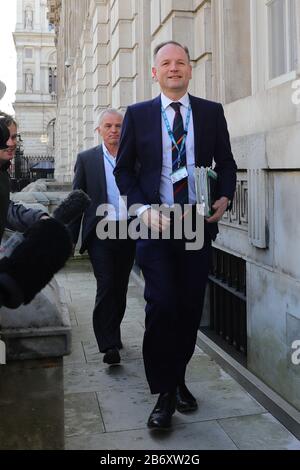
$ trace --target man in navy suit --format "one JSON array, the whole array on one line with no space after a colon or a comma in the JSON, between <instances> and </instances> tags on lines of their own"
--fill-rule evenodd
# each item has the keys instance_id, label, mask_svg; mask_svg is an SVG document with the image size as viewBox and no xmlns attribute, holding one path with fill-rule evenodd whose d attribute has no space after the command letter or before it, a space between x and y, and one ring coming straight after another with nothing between
<instances>
[{"instance_id":1,"label":"man in navy suit","mask_svg":"<svg viewBox=\"0 0 300 470\"><path fill-rule=\"evenodd\" d=\"M130 239L113 239L109 237L105 239L99 239L96 233L97 225L101 218L96 215L99 206L108 204L113 208L108 218L116 220L116 226L128 219L127 208L120 198L120 194L115 182L113 173L119 142L123 118L122 114L113 109L107 109L100 116L98 131L103 141L102 145L89 149L78 154L75 169L75 174L73 184L73 189L81 189L87 193L91 199L91 204L85 212L82 221L82 241L80 253L82 253L87 249L93 268L97 283L97 290L95 306L93 313L93 325L95 334L100 352L104 353L103 361L108 364L117 364L121 361L119 351L122 347L120 326L126 309L126 300L129 276L132 268L135 252L135 243ZM81 220L79 219L70 226L75 245L79 236Z\"/></svg>"},{"instance_id":2,"label":"man in navy suit","mask_svg":"<svg viewBox=\"0 0 300 470\"><path fill-rule=\"evenodd\" d=\"M234 195L236 182L236 165L232 155L227 127L222 105L188 95L188 86L193 73L188 49L172 40L157 46L154 52L153 78L160 84L161 95L153 100L129 106L126 113L122 130L115 174L120 193L127 196L128 207L139 203L138 215L150 230L164 233L172 223L171 219L155 208L153 204L164 204L168 206L190 204L191 211L195 213L196 201L194 172L195 166L211 167L214 159L218 180L218 196L214 206L214 214L205 221L204 246L196 251L187 251L184 237L178 241L174 236L169 239L138 239L136 257L145 278L146 324L143 347L143 352L146 375L152 394L159 394L158 400L148 420L148 427L152 429L170 429L172 416L176 409L181 412L190 412L197 408L197 401L188 389L185 382L186 367L193 354L201 315L211 256L211 240L215 239L218 231L217 224L230 205Z\"/></svg>"}]
</instances>

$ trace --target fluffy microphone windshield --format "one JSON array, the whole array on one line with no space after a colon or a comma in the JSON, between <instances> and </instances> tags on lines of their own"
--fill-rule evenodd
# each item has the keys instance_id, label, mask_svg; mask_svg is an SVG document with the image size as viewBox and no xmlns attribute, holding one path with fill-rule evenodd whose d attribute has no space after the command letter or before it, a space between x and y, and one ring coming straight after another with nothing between
<instances>
[{"instance_id":1,"label":"fluffy microphone windshield","mask_svg":"<svg viewBox=\"0 0 300 470\"><path fill-rule=\"evenodd\" d=\"M73 248L71 234L67 226L74 220L81 216L90 203L90 199L82 190L76 190L71 192L67 198L57 207L53 214L53 218L38 221L29 228L21 239L18 234L17 243L12 245L14 250L0 260L0 304L12 308L16 308L23 303L28 304L35 296L39 292L49 283L52 278L65 264L72 253Z\"/></svg>"},{"instance_id":2,"label":"fluffy microphone windshield","mask_svg":"<svg viewBox=\"0 0 300 470\"><path fill-rule=\"evenodd\" d=\"M72 253L72 242L69 232L61 222L54 219L50 218L45 220L41 220L37 222L24 233L25 240L17 246L10 257L4 258L0 261L0 280L2 272L11 278L23 294L24 298L24 303L27 304L34 298L36 294L48 284L56 272L62 268Z\"/></svg>"},{"instance_id":3,"label":"fluffy microphone windshield","mask_svg":"<svg viewBox=\"0 0 300 470\"><path fill-rule=\"evenodd\" d=\"M75 190L70 193L68 197L62 201L60 205L55 209L53 213L53 217L61 222L66 225L70 224L70 223L83 214L83 213L91 203L91 199L89 197L84 191L80 190Z\"/></svg>"}]
</instances>

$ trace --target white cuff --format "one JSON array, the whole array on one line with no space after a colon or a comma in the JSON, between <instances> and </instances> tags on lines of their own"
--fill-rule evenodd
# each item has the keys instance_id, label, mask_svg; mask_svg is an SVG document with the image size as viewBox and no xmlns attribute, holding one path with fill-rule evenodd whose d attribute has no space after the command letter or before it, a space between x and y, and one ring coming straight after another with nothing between
<instances>
[{"instance_id":1,"label":"white cuff","mask_svg":"<svg viewBox=\"0 0 300 470\"><path fill-rule=\"evenodd\" d=\"M140 207L138 207L140 208L136 210L136 213L137 217L140 217L144 212L150 208L152 207L149 205L145 205Z\"/></svg>"}]
</instances>

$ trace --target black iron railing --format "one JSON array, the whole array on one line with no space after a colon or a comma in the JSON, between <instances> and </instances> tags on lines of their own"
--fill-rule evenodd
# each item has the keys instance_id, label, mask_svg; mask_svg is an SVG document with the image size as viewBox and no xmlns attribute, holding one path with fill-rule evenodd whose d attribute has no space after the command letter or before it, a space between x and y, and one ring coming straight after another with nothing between
<instances>
[{"instance_id":1,"label":"black iron railing","mask_svg":"<svg viewBox=\"0 0 300 470\"><path fill-rule=\"evenodd\" d=\"M50 155L35 155L33 156L23 155L21 151L20 153L17 152L15 157L12 162L9 172L11 177L11 188L12 192L21 191L24 187L38 179L43 178L50 179L54 178L54 157Z\"/></svg>"},{"instance_id":2,"label":"black iron railing","mask_svg":"<svg viewBox=\"0 0 300 470\"><path fill-rule=\"evenodd\" d=\"M228 347L236 351L244 356L247 354L247 321L246 298L246 264L244 260L222 251L218 249L213 249L213 258L212 269L209 278L210 300L209 330L214 333L216 337L222 340L220 344L225 342Z\"/></svg>"}]
</instances>

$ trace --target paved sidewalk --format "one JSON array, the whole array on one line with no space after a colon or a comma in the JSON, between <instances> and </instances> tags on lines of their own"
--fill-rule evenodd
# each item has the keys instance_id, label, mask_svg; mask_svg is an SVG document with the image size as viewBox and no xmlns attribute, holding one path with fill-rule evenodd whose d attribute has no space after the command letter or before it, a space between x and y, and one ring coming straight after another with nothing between
<instances>
[{"instance_id":1,"label":"paved sidewalk","mask_svg":"<svg viewBox=\"0 0 300 470\"><path fill-rule=\"evenodd\" d=\"M189 387L200 403L198 411L187 415L176 413L173 418L174 427L171 433L157 434L149 432L146 422L157 398L149 393L144 371L141 353L144 319L144 302L140 288L131 280L129 290L127 311L122 326L122 340L125 348L121 351L122 361L120 366L108 367L102 360L102 355L98 351L92 328L91 320L95 293L95 282L88 260L73 261L57 278L68 293L73 327L73 355L64 358L65 428L65 449L122 450L210 450L233 449L300 449L300 442L271 415L233 379L197 347L188 369L187 380Z\"/></svg>"}]
</instances>

